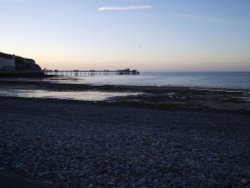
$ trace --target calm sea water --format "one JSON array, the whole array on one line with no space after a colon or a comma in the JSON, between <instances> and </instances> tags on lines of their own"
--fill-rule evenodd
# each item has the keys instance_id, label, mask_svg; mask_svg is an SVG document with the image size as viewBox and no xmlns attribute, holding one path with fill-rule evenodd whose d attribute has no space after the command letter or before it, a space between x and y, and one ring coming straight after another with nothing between
<instances>
[{"instance_id":1,"label":"calm sea water","mask_svg":"<svg viewBox=\"0 0 250 188\"><path fill-rule=\"evenodd\" d=\"M0 96L17 97L32 98L36 98L57 99L73 100L88 101L103 101L108 99L112 97L119 97L135 95L141 94L139 93L134 93L128 92L124 93L120 92L110 92L90 91L56 91L38 90L40 89L33 90L13 89L7 88L9 89L1 89L0 87Z\"/></svg>"},{"instance_id":2,"label":"calm sea water","mask_svg":"<svg viewBox=\"0 0 250 188\"><path fill-rule=\"evenodd\" d=\"M150 72L145 73L141 73L140 75L112 75L106 76L102 75L94 76L71 77L75 79L55 80L58 82L62 82L78 84L108 85L129 85L150 86L173 86L196 87L217 88L221 88L250 89L250 72L212 72L214 73L208 72L188 72L183 73L183 72L176 73L156 72L158 73Z\"/></svg>"},{"instance_id":3,"label":"calm sea water","mask_svg":"<svg viewBox=\"0 0 250 188\"><path fill-rule=\"evenodd\" d=\"M250 89L250 72L242 72L232 73L226 72L228 73L142 73L139 75L111 75L107 76L101 75L94 76L72 77L65 77L51 78L43 81L66 83L79 84L106 85L127 85L150 86L173 86L194 87L215 88L219 88L242 89ZM4 88L0 86L0 96L10 96L32 98L48 98L69 99L73 100L94 101L101 101L109 99L111 97L123 96L132 95L136 95L140 93L105 92L103 91L57 91L35 90L27 90L11 88Z\"/></svg>"}]
</instances>

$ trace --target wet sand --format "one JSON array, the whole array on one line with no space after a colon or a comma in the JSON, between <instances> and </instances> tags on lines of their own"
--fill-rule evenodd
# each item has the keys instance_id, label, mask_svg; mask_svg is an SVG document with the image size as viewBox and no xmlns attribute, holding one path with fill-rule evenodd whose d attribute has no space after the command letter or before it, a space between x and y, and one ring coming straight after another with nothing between
<instances>
[{"instance_id":1,"label":"wet sand","mask_svg":"<svg viewBox=\"0 0 250 188\"><path fill-rule=\"evenodd\" d=\"M250 145L250 116L242 114L201 112L177 110L163 110L117 104L110 105L103 103L97 104L74 101L9 98L0 97L0 171L5 172L12 172L20 176L34 180L38 182L47 183L61 187L184 187L245 187L250 186Z\"/></svg>"},{"instance_id":2,"label":"wet sand","mask_svg":"<svg viewBox=\"0 0 250 188\"><path fill-rule=\"evenodd\" d=\"M147 86L130 86L108 85L103 85L99 86L93 85L57 83L48 81L34 80L25 80L27 81L15 80L8 81L4 80L0 80L1 89L6 89L39 90L63 92L68 91L74 92L75 91L96 91L105 92L142 93L138 95L117 97L110 98L99 103L118 105L122 105L155 109L178 110L194 111L217 112L225 112L250 115L250 89L232 89L214 88L170 87L165 86L161 87Z\"/></svg>"}]
</instances>

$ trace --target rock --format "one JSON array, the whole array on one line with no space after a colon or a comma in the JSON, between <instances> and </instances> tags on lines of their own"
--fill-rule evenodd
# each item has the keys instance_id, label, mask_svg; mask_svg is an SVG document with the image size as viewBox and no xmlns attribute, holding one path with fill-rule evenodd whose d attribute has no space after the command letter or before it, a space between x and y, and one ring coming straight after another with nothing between
<instances>
[{"instance_id":1,"label":"rock","mask_svg":"<svg viewBox=\"0 0 250 188\"><path fill-rule=\"evenodd\" d=\"M140 183L144 184L146 181L146 177L142 177L139 181L140 181Z\"/></svg>"},{"instance_id":2,"label":"rock","mask_svg":"<svg viewBox=\"0 0 250 188\"><path fill-rule=\"evenodd\" d=\"M0 52L0 71L9 72L37 72L41 73L42 71L41 67L37 64L36 63L33 59L26 58L20 57L22 56L17 56L4 53Z\"/></svg>"},{"instance_id":3,"label":"rock","mask_svg":"<svg viewBox=\"0 0 250 188\"><path fill-rule=\"evenodd\" d=\"M40 66L38 64L37 65L33 59L21 58L23 57L16 56L15 60L16 64L16 71L29 72L40 72L42 71Z\"/></svg>"},{"instance_id":4,"label":"rock","mask_svg":"<svg viewBox=\"0 0 250 188\"><path fill-rule=\"evenodd\" d=\"M137 174L144 174L145 172L145 168L141 166L138 166L138 168L137 166L135 170Z\"/></svg>"},{"instance_id":5,"label":"rock","mask_svg":"<svg viewBox=\"0 0 250 188\"><path fill-rule=\"evenodd\" d=\"M246 185L250 184L250 179L246 178L242 179L241 182L240 180L241 184Z\"/></svg>"}]
</instances>

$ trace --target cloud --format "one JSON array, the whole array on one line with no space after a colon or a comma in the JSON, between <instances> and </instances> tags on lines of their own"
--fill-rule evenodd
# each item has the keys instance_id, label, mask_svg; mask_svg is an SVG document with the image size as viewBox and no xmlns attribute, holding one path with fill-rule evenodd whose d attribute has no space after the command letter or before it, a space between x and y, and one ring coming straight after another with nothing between
<instances>
[{"instance_id":1,"label":"cloud","mask_svg":"<svg viewBox=\"0 0 250 188\"><path fill-rule=\"evenodd\" d=\"M117 11L132 10L136 10L147 9L151 9L152 7L148 5L130 5L128 6L104 6L97 9L100 11Z\"/></svg>"}]
</instances>

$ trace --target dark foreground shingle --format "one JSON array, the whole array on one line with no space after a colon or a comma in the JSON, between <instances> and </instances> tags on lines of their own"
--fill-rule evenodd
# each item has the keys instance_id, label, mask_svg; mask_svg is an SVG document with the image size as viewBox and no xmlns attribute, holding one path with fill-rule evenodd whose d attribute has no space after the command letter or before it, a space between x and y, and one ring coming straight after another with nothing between
<instances>
[{"instance_id":1,"label":"dark foreground shingle","mask_svg":"<svg viewBox=\"0 0 250 188\"><path fill-rule=\"evenodd\" d=\"M48 184L42 183L32 180L31 180L27 178L12 174L3 172L1 172L0 175L0 187L3 188L55 188L55 186Z\"/></svg>"}]
</instances>

